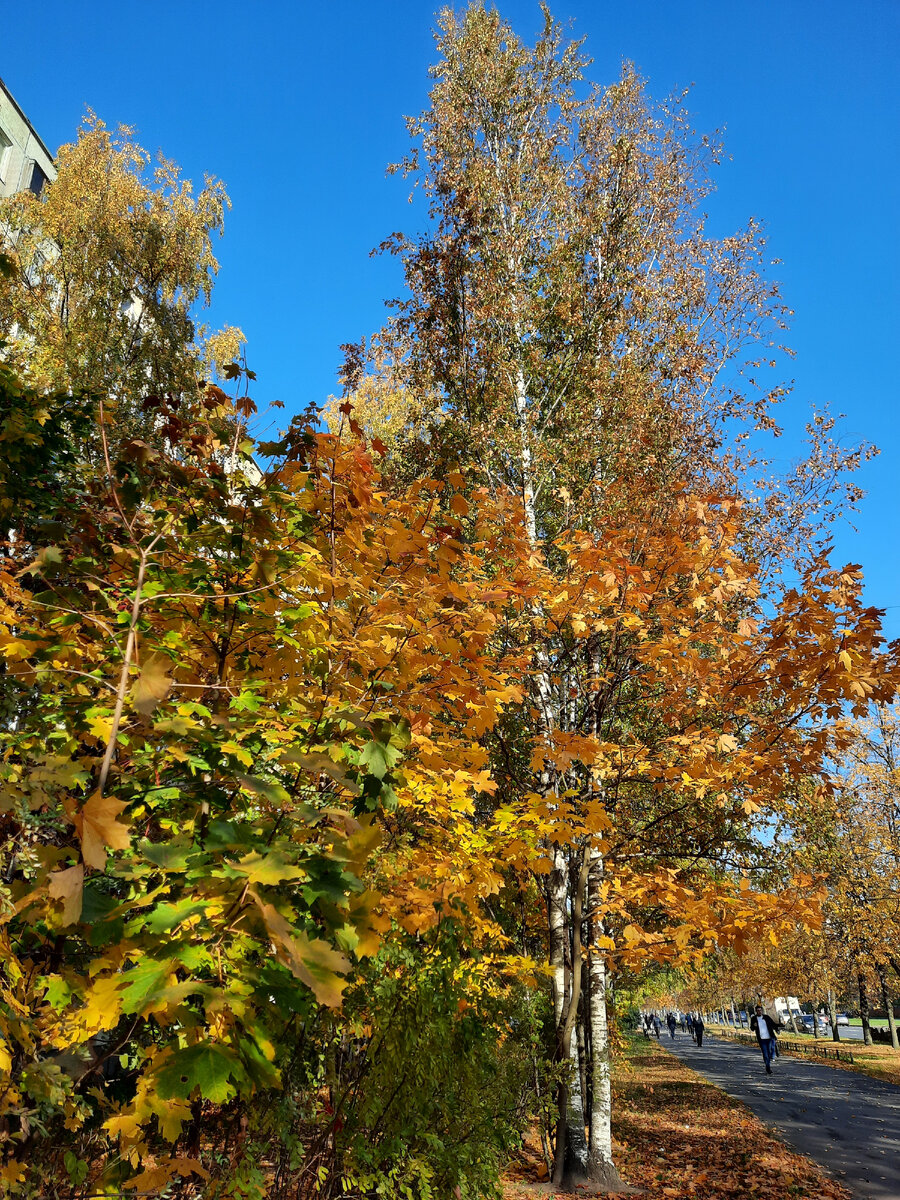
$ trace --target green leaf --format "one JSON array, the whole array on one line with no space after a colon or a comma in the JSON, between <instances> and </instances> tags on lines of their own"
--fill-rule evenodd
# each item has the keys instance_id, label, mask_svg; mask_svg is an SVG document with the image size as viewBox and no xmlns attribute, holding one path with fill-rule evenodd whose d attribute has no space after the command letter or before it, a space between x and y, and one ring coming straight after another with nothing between
<instances>
[{"instance_id":1,"label":"green leaf","mask_svg":"<svg viewBox=\"0 0 900 1200\"><path fill-rule=\"evenodd\" d=\"M242 789L256 795L262 796L273 803L280 804L290 803L290 798L286 790L280 783L264 779L257 776L235 773L235 777L240 784Z\"/></svg>"},{"instance_id":2,"label":"green leaf","mask_svg":"<svg viewBox=\"0 0 900 1200\"><path fill-rule=\"evenodd\" d=\"M394 765L398 762L402 751L394 745L377 740L372 740L366 744L360 752L359 759L360 765L365 767L370 774L382 779Z\"/></svg>"},{"instance_id":3,"label":"green leaf","mask_svg":"<svg viewBox=\"0 0 900 1200\"><path fill-rule=\"evenodd\" d=\"M188 843L169 842L165 843L151 843L143 840L138 847L139 851L143 857L166 872L181 872L186 870L191 856L195 851L194 847Z\"/></svg>"},{"instance_id":4,"label":"green leaf","mask_svg":"<svg viewBox=\"0 0 900 1200\"><path fill-rule=\"evenodd\" d=\"M246 1075L234 1052L220 1044L211 1042L196 1045L176 1052L171 1060L165 1064L156 1076L158 1093L162 1099L188 1099L195 1088L199 1090L202 1097L216 1104L224 1104L236 1094L238 1084L245 1081Z\"/></svg>"},{"instance_id":5,"label":"green leaf","mask_svg":"<svg viewBox=\"0 0 900 1200\"><path fill-rule=\"evenodd\" d=\"M306 878L307 874L305 870L292 862L279 852L271 852L263 856L257 852L251 852L243 857L236 863L227 863L228 873L246 878L249 882L267 885L274 885L290 879Z\"/></svg>"},{"instance_id":6,"label":"green leaf","mask_svg":"<svg viewBox=\"0 0 900 1200\"><path fill-rule=\"evenodd\" d=\"M143 958L136 966L122 974L122 1012L128 1015L145 1011L151 1007L154 1001L169 985L169 978L175 966L174 959L157 960L150 958Z\"/></svg>"},{"instance_id":7,"label":"green leaf","mask_svg":"<svg viewBox=\"0 0 900 1200\"><path fill-rule=\"evenodd\" d=\"M193 916L205 914L206 910L206 903L194 902L189 897L173 903L164 902L158 905L146 918L144 924L146 929L154 935L158 935L171 930Z\"/></svg>"}]
</instances>

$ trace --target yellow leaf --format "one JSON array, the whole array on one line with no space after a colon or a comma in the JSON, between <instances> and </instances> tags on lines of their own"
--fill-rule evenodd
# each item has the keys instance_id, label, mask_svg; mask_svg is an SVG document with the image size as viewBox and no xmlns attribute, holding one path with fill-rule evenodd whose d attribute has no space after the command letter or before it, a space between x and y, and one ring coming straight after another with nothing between
<instances>
[{"instance_id":1,"label":"yellow leaf","mask_svg":"<svg viewBox=\"0 0 900 1200\"><path fill-rule=\"evenodd\" d=\"M848 651L842 650L839 654L839 660L848 672L852 669L852 662L851 657Z\"/></svg>"},{"instance_id":2,"label":"yellow leaf","mask_svg":"<svg viewBox=\"0 0 900 1200\"><path fill-rule=\"evenodd\" d=\"M734 736L727 734L722 734L717 741L717 747L718 751L723 753L736 751L738 745L737 741Z\"/></svg>"},{"instance_id":3,"label":"yellow leaf","mask_svg":"<svg viewBox=\"0 0 900 1200\"><path fill-rule=\"evenodd\" d=\"M101 871L106 865L106 846L115 849L127 849L130 845L130 832L127 826L120 823L116 819L128 805L109 796L103 796L96 791L73 818L81 842L83 859L87 865Z\"/></svg>"},{"instance_id":4,"label":"yellow leaf","mask_svg":"<svg viewBox=\"0 0 900 1200\"><path fill-rule=\"evenodd\" d=\"M65 870L53 873L48 879L48 888L50 896L55 899L62 899L64 903L63 908L63 924L72 924L77 922L81 916L83 892L84 868L83 864L78 864Z\"/></svg>"},{"instance_id":5,"label":"yellow leaf","mask_svg":"<svg viewBox=\"0 0 900 1200\"><path fill-rule=\"evenodd\" d=\"M133 1111L109 1118L102 1126L114 1137L123 1136L129 1141L134 1139L141 1133L142 1119Z\"/></svg>"},{"instance_id":6,"label":"yellow leaf","mask_svg":"<svg viewBox=\"0 0 900 1200\"><path fill-rule=\"evenodd\" d=\"M167 694L173 682L166 672L172 663L165 655L153 654L143 663L139 676L132 689L131 698L136 710L148 716Z\"/></svg>"},{"instance_id":7,"label":"yellow leaf","mask_svg":"<svg viewBox=\"0 0 900 1200\"><path fill-rule=\"evenodd\" d=\"M165 1100L152 1095L148 1098L150 1109L157 1118L162 1136L168 1141L173 1143L177 1140L181 1133L183 1123L191 1118L191 1107L189 1102L176 1099Z\"/></svg>"},{"instance_id":8,"label":"yellow leaf","mask_svg":"<svg viewBox=\"0 0 900 1200\"><path fill-rule=\"evenodd\" d=\"M8 1185L12 1185L24 1181L27 1176L25 1170L20 1163L13 1159L9 1161L0 1168L0 1181Z\"/></svg>"},{"instance_id":9,"label":"yellow leaf","mask_svg":"<svg viewBox=\"0 0 900 1200\"><path fill-rule=\"evenodd\" d=\"M450 502L451 511L456 515L462 517L466 516L469 511L469 505L465 497L457 493L452 496Z\"/></svg>"},{"instance_id":10,"label":"yellow leaf","mask_svg":"<svg viewBox=\"0 0 900 1200\"><path fill-rule=\"evenodd\" d=\"M251 895L258 905L266 928L276 944L277 957L291 970L293 974L312 990L318 1002L329 1007L339 1007L348 981L339 977L338 973L344 974L350 970L350 962L345 956L337 952L321 939L310 940L303 932L294 929L290 924L272 905L265 903L251 890Z\"/></svg>"}]
</instances>

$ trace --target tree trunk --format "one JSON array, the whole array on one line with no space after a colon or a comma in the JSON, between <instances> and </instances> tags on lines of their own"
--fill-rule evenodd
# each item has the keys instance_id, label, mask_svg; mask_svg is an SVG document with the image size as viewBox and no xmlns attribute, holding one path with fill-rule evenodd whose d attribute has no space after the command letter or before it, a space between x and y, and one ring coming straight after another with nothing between
<instances>
[{"instance_id":1,"label":"tree trunk","mask_svg":"<svg viewBox=\"0 0 900 1200\"><path fill-rule=\"evenodd\" d=\"M568 866L564 848L557 843L551 847L551 870L549 880L549 940L552 996L556 1030L561 1030L567 1000L566 977L566 953L568 941L567 920L568 892Z\"/></svg>"},{"instance_id":2,"label":"tree trunk","mask_svg":"<svg viewBox=\"0 0 900 1200\"><path fill-rule=\"evenodd\" d=\"M833 990L829 987L827 1000L832 1033L832 1039L836 1042L841 1041L837 1019L836 1004Z\"/></svg>"},{"instance_id":3,"label":"tree trunk","mask_svg":"<svg viewBox=\"0 0 900 1200\"><path fill-rule=\"evenodd\" d=\"M732 1027L736 1029L738 1025L737 1013L736 1013L734 1000L732 996L730 999L730 1004L732 1023Z\"/></svg>"},{"instance_id":4,"label":"tree trunk","mask_svg":"<svg viewBox=\"0 0 900 1200\"><path fill-rule=\"evenodd\" d=\"M860 972L857 977L863 1034L863 1043L868 1046L873 1044L869 1016L870 1012L866 981L864 975Z\"/></svg>"},{"instance_id":5,"label":"tree trunk","mask_svg":"<svg viewBox=\"0 0 900 1200\"><path fill-rule=\"evenodd\" d=\"M557 1054L559 1062L569 1064L569 1076L559 1087L556 1149L552 1182L557 1187L568 1189L587 1181L588 1147L586 1138L580 1064L578 1058L575 1030L582 989L583 960L581 932L589 862L588 853L585 849L572 895L570 926L572 935L570 985L562 1016L562 1023L557 1026L558 1039Z\"/></svg>"},{"instance_id":6,"label":"tree trunk","mask_svg":"<svg viewBox=\"0 0 900 1200\"><path fill-rule=\"evenodd\" d=\"M570 915L568 865L564 847L555 842L550 850L549 917L550 949L553 1000L557 1039L557 1060L571 1067L571 1078L559 1087L557 1131L553 1176L555 1186L568 1186L586 1179L587 1157L583 1100L577 1042L573 1036L581 990L581 943L580 924L584 898L586 867L579 875L581 893L573 895ZM518 429L523 509L529 545L538 553L539 544L528 408L529 404L525 374L521 364L516 369L514 404ZM550 666L545 650L538 646L536 679L539 735L548 749L553 730L559 723L560 714L556 711ZM552 790L551 770L545 766L541 780L542 791L549 797ZM566 953L571 944L572 956L568 988L566 977Z\"/></svg>"},{"instance_id":7,"label":"tree trunk","mask_svg":"<svg viewBox=\"0 0 900 1200\"><path fill-rule=\"evenodd\" d=\"M608 1191L625 1190L613 1161L611 1127L612 1101L607 1000L608 976L605 953L599 943L605 932L602 917L602 889L604 866L602 852L592 845L588 878L588 907L591 933L589 955L589 1005L592 1052L591 1069L592 1101L589 1144L588 1174L591 1182L601 1185Z\"/></svg>"},{"instance_id":8,"label":"tree trunk","mask_svg":"<svg viewBox=\"0 0 900 1200\"><path fill-rule=\"evenodd\" d=\"M582 1102L582 1116L586 1117L589 1109L590 1099L590 1087L588 1077L588 1058L586 1029L587 993L588 980L585 975L582 984L582 999L576 1024L577 1053L580 1072L580 1086Z\"/></svg>"},{"instance_id":9,"label":"tree trunk","mask_svg":"<svg viewBox=\"0 0 900 1200\"><path fill-rule=\"evenodd\" d=\"M881 988L882 998L885 1009L890 1035L891 1045L895 1050L900 1049L900 1041L898 1037L897 1027L893 1007L893 999L888 993L886 983L885 975L883 971L879 973Z\"/></svg>"}]
</instances>

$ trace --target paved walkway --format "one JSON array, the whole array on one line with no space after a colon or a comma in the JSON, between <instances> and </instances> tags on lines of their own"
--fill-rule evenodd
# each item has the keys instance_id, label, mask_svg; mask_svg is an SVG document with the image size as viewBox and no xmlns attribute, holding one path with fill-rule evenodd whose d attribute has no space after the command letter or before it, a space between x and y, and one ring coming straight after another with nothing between
<instances>
[{"instance_id":1,"label":"paved walkway","mask_svg":"<svg viewBox=\"0 0 900 1200\"><path fill-rule=\"evenodd\" d=\"M772 1077L766 1075L759 1050L716 1037L705 1037L703 1047L697 1048L688 1035L677 1032L674 1043L665 1032L659 1043L677 1054L683 1061L732 1096L744 1102L763 1122L774 1127L787 1143L824 1166L860 1200L900 1200L900 1087L848 1071L786 1055L774 1060Z\"/></svg>"}]
</instances>

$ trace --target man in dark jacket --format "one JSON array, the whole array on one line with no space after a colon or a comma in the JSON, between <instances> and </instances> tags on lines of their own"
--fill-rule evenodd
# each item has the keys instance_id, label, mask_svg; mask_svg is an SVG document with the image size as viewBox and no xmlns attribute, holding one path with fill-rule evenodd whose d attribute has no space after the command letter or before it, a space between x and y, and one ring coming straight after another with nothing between
<instances>
[{"instance_id":1,"label":"man in dark jacket","mask_svg":"<svg viewBox=\"0 0 900 1200\"><path fill-rule=\"evenodd\" d=\"M700 1013L696 1013L693 1018L694 1034L697 1047L702 1047L702 1043L705 1026L703 1019Z\"/></svg>"},{"instance_id":2,"label":"man in dark jacket","mask_svg":"<svg viewBox=\"0 0 900 1200\"><path fill-rule=\"evenodd\" d=\"M756 1005L755 1013L751 1018L750 1024L751 1030L755 1033L760 1046L767 1074L772 1074L771 1062L774 1054L777 1037L774 1020L765 1014L761 1005Z\"/></svg>"}]
</instances>

